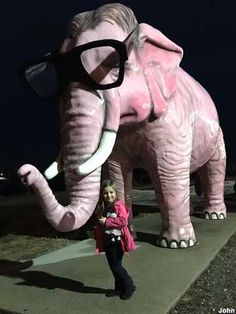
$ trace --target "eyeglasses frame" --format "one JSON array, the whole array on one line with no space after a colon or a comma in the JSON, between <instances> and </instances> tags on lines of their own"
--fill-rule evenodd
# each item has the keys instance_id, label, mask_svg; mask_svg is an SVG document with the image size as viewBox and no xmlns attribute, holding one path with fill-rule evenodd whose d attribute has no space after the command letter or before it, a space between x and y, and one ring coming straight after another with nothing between
<instances>
[{"instance_id":1,"label":"eyeglasses frame","mask_svg":"<svg viewBox=\"0 0 236 314\"><path fill-rule=\"evenodd\" d=\"M124 79L125 63L127 61L131 51L134 45L134 38L139 28L138 24L129 35L122 42L114 39L105 39L94 41L78 46L74 48L69 51L62 53L55 52L49 53L37 59L32 60L21 67L19 71L20 75L31 89L41 98L54 98L59 95L45 96L39 95L35 89L31 85L28 81L25 74L29 68L38 64L45 63L49 62L53 64L57 72L58 76L60 76L60 64L66 63L67 65L71 66L71 72L73 76L72 81L80 82L91 88L95 90L104 90L113 88L117 87L121 85ZM81 54L85 51L94 48L101 47L103 46L108 46L114 48L118 52L120 59L120 65L118 78L115 82L107 84L101 84L97 82L88 74L83 65L80 58ZM76 60L76 65L72 63Z\"/></svg>"}]
</instances>

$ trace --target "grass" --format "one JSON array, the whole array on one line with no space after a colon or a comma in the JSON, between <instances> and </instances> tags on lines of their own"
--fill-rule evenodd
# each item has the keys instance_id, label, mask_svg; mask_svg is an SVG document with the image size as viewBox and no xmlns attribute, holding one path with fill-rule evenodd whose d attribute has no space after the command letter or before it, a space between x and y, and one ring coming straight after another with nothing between
<instances>
[{"instance_id":1,"label":"grass","mask_svg":"<svg viewBox=\"0 0 236 314\"><path fill-rule=\"evenodd\" d=\"M54 239L45 237L36 237L29 235L17 235L12 233L5 236L1 237L0 242L0 259L18 262L24 262L32 259L52 251L57 250L70 244L76 241L67 239L59 238Z\"/></svg>"},{"instance_id":2,"label":"grass","mask_svg":"<svg viewBox=\"0 0 236 314\"><path fill-rule=\"evenodd\" d=\"M17 262L30 260L36 257L61 248L86 238L87 236L86 231L88 227L87 225L76 231L65 233L61 233L55 230L46 220L39 206L35 204L30 204L26 205L16 205L12 206L8 205L4 205L0 206L0 260L7 260Z\"/></svg>"}]
</instances>

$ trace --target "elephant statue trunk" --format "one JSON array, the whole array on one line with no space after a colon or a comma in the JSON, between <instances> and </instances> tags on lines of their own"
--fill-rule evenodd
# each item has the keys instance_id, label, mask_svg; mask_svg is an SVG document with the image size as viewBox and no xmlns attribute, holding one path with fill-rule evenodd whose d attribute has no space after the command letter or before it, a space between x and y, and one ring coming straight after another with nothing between
<instances>
[{"instance_id":1,"label":"elephant statue trunk","mask_svg":"<svg viewBox=\"0 0 236 314\"><path fill-rule=\"evenodd\" d=\"M59 204L52 192L46 180L36 167L26 164L19 169L18 172L19 176L24 177L24 183L33 188L39 200L39 202L48 221L55 229L61 232L68 232L79 228L85 224L92 214L99 196L100 180L100 176L101 168L96 169L93 173L81 180L81 184L77 184L75 183L78 178L78 174L70 175L70 182L67 182L68 188L67 188L69 195L69 205L65 206Z\"/></svg>"},{"instance_id":2,"label":"elephant statue trunk","mask_svg":"<svg viewBox=\"0 0 236 314\"><path fill-rule=\"evenodd\" d=\"M35 191L46 217L55 229L62 232L67 232L81 227L91 217L99 197L101 167L96 165L96 169L89 169L91 161L94 167L94 159L100 159L95 156L102 155L102 159L105 148L105 154L111 151L114 143L110 143L109 149L104 141L108 133L116 134L115 130L107 130L105 116L109 115L109 109L106 109L104 100L98 97L96 93L80 88L74 87L66 98L61 101L62 109L62 124L61 133L63 150L60 154L60 159L62 159L66 185L69 196L69 205L65 207L58 203L49 186L46 180L36 167L28 164L22 166L18 171L18 175L22 178L22 182L27 185L32 187ZM45 172L45 176L51 178L57 174L59 170L55 165L58 162L54 162L52 166ZM78 165L84 165L89 174L83 175L78 175Z\"/></svg>"}]
</instances>

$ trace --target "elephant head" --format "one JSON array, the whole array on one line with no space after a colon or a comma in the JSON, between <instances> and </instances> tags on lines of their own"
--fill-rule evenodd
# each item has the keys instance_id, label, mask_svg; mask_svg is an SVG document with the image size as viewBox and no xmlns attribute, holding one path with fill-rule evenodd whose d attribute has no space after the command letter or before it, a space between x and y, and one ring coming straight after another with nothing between
<instances>
[{"instance_id":1,"label":"elephant head","mask_svg":"<svg viewBox=\"0 0 236 314\"><path fill-rule=\"evenodd\" d=\"M68 35L58 52L46 55L37 61L26 66L24 73L26 79L31 88L41 97L59 96L60 101L62 146L59 156L44 173L47 179L53 178L59 171L64 170L66 184L69 195L69 206L61 206L53 195L43 175L32 165L23 165L18 171L24 183L33 187L37 194L45 214L50 223L59 231L70 231L83 225L93 213L99 196L101 167L112 151L119 126L123 124L134 124L146 120L160 119L167 108L168 102L176 88L176 75L183 53L182 49L168 39L159 31L147 24L138 24L132 10L121 4L107 4L93 11L86 12L76 15L69 25Z\"/></svg>"}]
</instances>

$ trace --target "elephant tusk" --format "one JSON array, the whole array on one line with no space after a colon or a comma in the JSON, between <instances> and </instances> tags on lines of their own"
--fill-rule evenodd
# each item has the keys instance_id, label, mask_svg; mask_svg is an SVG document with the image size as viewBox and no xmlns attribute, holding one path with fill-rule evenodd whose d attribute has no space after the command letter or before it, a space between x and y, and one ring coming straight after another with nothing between
<instances>
[{"instance_id":1,"label":"elephant tusk","mask_svg":"<svg viewBox=\"0 0 236 314\"><path fill-rule=\"evenodd\" d=\"M60 170L59 172L59 165L57 161L55 161L45 170L44 175L45 176L47 180L49 180L53 178L58 174L59 174Z\"/></svg>"},{"instance_id":2,"label":"elephant tusk","mask_svg":"<svg viewBox=\"0 0 236 314\"><path fill-rule=\"evenodd\" d=\"M86 175L92 172L103 164L107 159L111 153L116 139L116 133L115 131L105 130L103 133L99 146L97 150L91 158L81 165L77 167L76 171L78 175Z\"/></svg>"}]
</instances>

